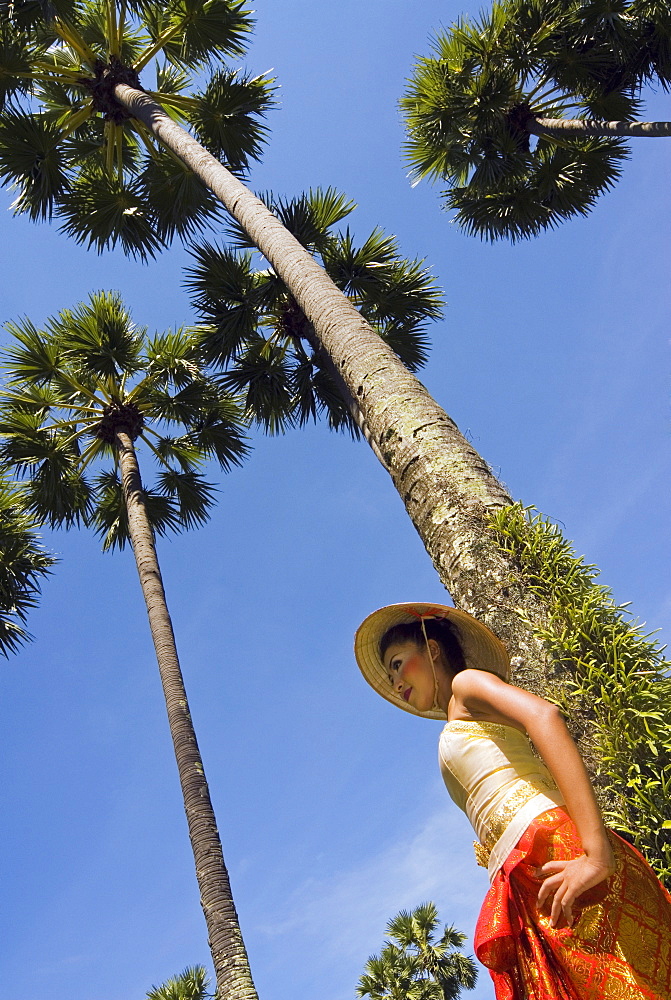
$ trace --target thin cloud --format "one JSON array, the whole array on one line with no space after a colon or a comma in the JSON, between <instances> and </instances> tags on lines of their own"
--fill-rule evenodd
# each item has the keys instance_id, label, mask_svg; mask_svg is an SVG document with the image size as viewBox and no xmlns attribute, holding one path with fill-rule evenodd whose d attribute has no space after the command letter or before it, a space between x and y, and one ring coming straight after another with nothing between
<instances>
[{"instance_id":1,"label":"thin cloud","mask_svg":"<svg viewBox=\"0 0 671 1000\"><path fill-rule=\"evenodd\" d=\"M428 816L419 828L372 856L325 878L310 877L298 886L288 901L283 914L256 928L257 933L268 936L268 948L276 953L298 949L302 955L311 955L314 964L310 977L321 983L320 996L326 1000L343 1000L354 995L354 987L369 956L379 951L383 943L386 923L401 909L409 909L428 899L436 902L441 920L452 924L469 935L466 951L472 950L472 935L479 908L488 887L487 872L477 868L470 845L472 834L466 819L447 803ZM491 996L489 978L484 969L477 990L469 995L474 1000Z\"/></svg>"}]
</instances>

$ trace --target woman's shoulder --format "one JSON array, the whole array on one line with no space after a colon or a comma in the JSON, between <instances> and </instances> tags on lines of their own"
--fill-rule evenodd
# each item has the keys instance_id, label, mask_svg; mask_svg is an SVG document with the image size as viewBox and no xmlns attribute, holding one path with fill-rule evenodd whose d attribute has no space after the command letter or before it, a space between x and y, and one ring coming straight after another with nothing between
<instances>
[{"instance_id":1,"label":"woman's shoulder","mask_svg":"<svg viewBox=\"0 0 671 1000\"><path fill-rule=\"evenodd\" d=\"M487 694L511 687L508 683L496 674L485 669L467 668L456 673L452 679L452 692L458 696L465 696L469 694Z\"/></svg>"},{"instance_id":2,"label":"woman's shoulder","mask_svg":"<svg viewBox=\"0 0 671 1000\"><path fill-rule=\"evenodd\" d=\"M526 734L526 728L523 720L514 709L514 692L518 690L497 675L484 670L469 668L457 673L452 680L452 690L453 700L450 718L454 720L480 722L502 725Z\"/></svg>"}]
</instances>

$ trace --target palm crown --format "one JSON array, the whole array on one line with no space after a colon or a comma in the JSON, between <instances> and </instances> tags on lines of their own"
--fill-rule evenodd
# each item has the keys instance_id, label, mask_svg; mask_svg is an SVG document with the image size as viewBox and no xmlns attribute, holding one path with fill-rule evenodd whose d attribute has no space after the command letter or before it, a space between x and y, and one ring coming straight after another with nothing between
<instances>
[{"instance_id":1,"label":"palm crown","mask_svg":"<svg viewBox=\"0 0 671 1000\"><path fill-rule=\"evenodd\" d=\"M238 225L231 226L232 247L220 247L207 243L192 248L195 265L187 271L193 302L203 322L199 338L206 360L216 367L226 369L219 382L228 390L245 394L247 412L272 433L294 423L303 424L324 412L331 427L358 433L343 388L312 327L281 278L271 268L255 267L251 242ZM346 294L376 332L392 347L407 367L414 371L423 364L429 351L425 331L427 321L441 316L442 296L423 261L402 259L395 239L376 228L361 245L357 245L349 229L338 231L334 228L354 210L356 204L333 189L317 189L287 201L267 193L262 198L283 224L321 263L338 288Z\"/></svg>"},{"instance_id":2,"label":"palm crown","mask_svg":"<svg viewBox=\"0 0 671 1000\"><path fill-rule=\"evenodd\" d=\"M123 547L128 540L128 524L117 461L116 430L122 427L134 441L141 441L158 465L156 483L143 491L149 520L156 534L196 526L208 519L214 489L202 474L202 464L213 459L223 470L241 461L246 452L239 408L209 381L199 363L194 338L182 329L148 336L146 329L135 327L118 294L98 292L72 310L63 310L40 331L29 320L7 324L14 341L2 353L7 382L0 396L0 459L25 479L25 504L36 518L53 526L89 523L103 538L104 548Z\"/></svg>"},{"instance_id":3,"label":"palm crown","mask_svg":"<svg viewBox=\"0 0 671 1000\"><path fill-rule=\"evenodd\" d=\"M16 0L0 4L0 104L5 105L0 121L0 177L17 191L14 208L36 220L58 215L67 234L99 251L119 242L125 251L144 258L153 255L176 235L189 236L215 218L221 210L218 201L175 154L160 145L150 130L114 100L114 87L121 82L147 91L174 119L190 127L202 143L234 172L242 172L261 152L266 134L263 117L273 102L271 81L265 76L252 78L227 64L243 54L253 21L242 0L118 0L56 0L42 5L34 0Z\"/></svg>"},{"instance_id":4,"label":"palm crown","mask_svg":"<svg viewBox=\"0 0 671 1000\"><path fill-rule=\"evenodd\" d=\"M473 960L460 952L467 935L448 925L437 938L438 915L435 903L429 902L417 906L412 912L402 910L388 924L386 930L391 940L386 942L380 954L369 959L357 989L358 997L368 996L373 1000L457 1000L463 989L473 989L477 979L477 970Z\"/></svg>"},{"instance_id":5,"label":"palm crown","mask_svg":"<svg viewBox=\"0 0 671 1000\"><path fill-rule=\"evenodd\" d=\"M530 124L539 119L589 118L631 120L640 109L639 92L643 82L655 76L665 88L671 80L671 14L659 2L621 2L614 8L610 0L561 2L556 0L502 0L477 22L464 19L436 37L432 55L419 60L401 103L405 112L408 135L405 152L415 181L425 176L446 181L445 206L456 209L456 220L469 232L490 239L528 237L575 214L586 214L600 194L615 183L628 150L621 140L602 136L554 138L543 134L530 143Z\"/></svg>"},{"instance_id":6,"label":"palm crown","mask_svg":"<svg viewBox=\"0 0 671 1000\"><path fill-rule=\"evenodd\" d=\"M205 1000L213 995L208 992L208 977L203 966L186 967L180 974L170 978L160 985L152 987L146 994L147 1000Z\"/></svg>"}]
</instances>

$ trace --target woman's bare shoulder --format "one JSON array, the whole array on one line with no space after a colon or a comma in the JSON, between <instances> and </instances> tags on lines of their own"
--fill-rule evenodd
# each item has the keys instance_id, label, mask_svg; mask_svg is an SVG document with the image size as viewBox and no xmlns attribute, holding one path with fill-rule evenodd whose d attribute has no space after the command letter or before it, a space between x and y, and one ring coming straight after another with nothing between
<instances>
[{"instance_id":1,"label":"woman's bare shoulder","mask_svg":"<svg viewBox=\"0 0 671 1000\"><path fill-rule=\"evenodd\" d=\"M470 668L457 673L452 680L452 693L455 701L454 709L460 716L505 723L527 731L530 722L546 711L555 712L556 708L541 698L509 683L491 672Z\"/></svg>"}]
</instances>

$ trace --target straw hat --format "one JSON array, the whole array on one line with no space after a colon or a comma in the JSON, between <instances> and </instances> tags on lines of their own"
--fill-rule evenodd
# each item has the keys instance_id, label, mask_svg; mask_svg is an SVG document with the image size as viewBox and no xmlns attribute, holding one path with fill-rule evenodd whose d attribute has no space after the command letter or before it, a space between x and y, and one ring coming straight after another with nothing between
<instances>
[{"instance_id":1,"label":"straw hat","mask_svg":"<svg viewBox=\"0 0 671 1000\"><path fill-rule=\"evenodd\" d=\"M390 684L388 674L380 654L380 640L389 628L398 624L415 622L430 618L448 618L463 652L466 667L480 669L495 673L504 679L508 678L510 662L505 646L484 624L466 612L447 606L422 603L405 603L387 606L372 613L365 619L356 632L354 650L358 665L368 683L386 700L408 712L427 718L444 720L444 714L434 708L421 712L402 699Z\"/></svg>"}]
</instances>

